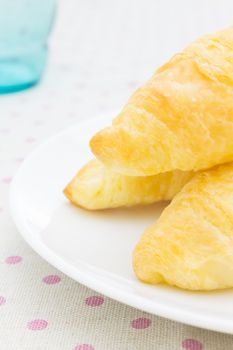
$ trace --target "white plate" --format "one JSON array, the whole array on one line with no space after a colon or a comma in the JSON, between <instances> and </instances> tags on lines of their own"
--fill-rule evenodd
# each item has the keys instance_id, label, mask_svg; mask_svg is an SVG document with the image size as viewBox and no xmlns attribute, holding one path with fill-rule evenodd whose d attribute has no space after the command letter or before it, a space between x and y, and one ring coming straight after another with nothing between
<instances>
[{"instance_id":1,"label":"white plate","mask_svg":"<svg viewBox=\"0 0 233 350\"><path fill-rule=\"evenodd\" d=\"M145 285L136 279L132 270L131 261L131 252L142 231L158 217L165 204L159 204L141 208L122 209L97 212L88 212L70 205L62 193L63 188L81 166L92 157L88 147L88 140L98 130L109 123L113 114L107 117L89 120L75 125L60 133L42 145L27 158L16 175L11 188L11 206L12 214L18 229L24 238L36 252L57 268L74 279L93 289L121 302L152 313L189 324L205 328L226 332L233 333L233 291L226 291L206 293L188 292L162 285L155 286Z\"/></svg>"}]
</instances>

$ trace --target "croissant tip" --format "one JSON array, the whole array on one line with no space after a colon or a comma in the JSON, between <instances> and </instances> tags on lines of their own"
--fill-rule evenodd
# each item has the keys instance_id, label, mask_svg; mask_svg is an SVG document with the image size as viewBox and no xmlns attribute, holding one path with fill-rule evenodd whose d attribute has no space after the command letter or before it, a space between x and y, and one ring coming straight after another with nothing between
<instances>
[{"instance_id":1,"label":"croissant tip","mask_svg":"<svg viewBox=\"0 0 233 350\"><path fill-rule=\"evenodd\" d=\"M72 192L70 187L70 183L63 189L63 193L66 197L68 199L71 201L72 201Z\"/></svg>"}]
</instances>

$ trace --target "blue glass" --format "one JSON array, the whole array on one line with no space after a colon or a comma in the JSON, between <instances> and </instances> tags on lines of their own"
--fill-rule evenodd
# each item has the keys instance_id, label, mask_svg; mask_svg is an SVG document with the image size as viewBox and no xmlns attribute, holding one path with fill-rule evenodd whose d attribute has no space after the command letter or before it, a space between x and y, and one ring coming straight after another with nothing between
<instances>
[{"instance_id":1,"label":"blue glass","mask_svg":"<svg viewBox=\"0 0 233 350\"><path fill-rule=\"evenodd\" d=\"M40 80L46 63L47 51L47 40L54 18L55 0L0 0L0 93L5 93L17 91L33 86Z\"/></svg>"}]
</instances>

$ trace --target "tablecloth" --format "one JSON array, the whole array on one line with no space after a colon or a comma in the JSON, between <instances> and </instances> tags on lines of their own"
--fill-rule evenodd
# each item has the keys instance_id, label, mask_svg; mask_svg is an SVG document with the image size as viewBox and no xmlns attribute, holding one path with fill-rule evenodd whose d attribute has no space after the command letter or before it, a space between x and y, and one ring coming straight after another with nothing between
<instances>
[{"instance_id":1,"label":"tablecloth","mask_svg":"<svg viewBox=\"0 0 233 350\"><path fill-rule=\"evenodd\" d=\"M156 349L167 350L226 350L233 349L233 336L196 328L155 316L119 303L83 286L64 275L39 257L22 239L14 224L9 211L8 196L11 180L24 158L39 144L53 134L77 121L99 114L119 109L132 91L149 76L157 65L198 35L230 24L233 6L230 1L157 1L147 0L141 1L71 0L59 2L55 28L51 37L49 62L42 82L37 87L24 92L0 97L0 293L0 350L137 350L141 349L152 350Z\"/></svg>"}]
</instances>

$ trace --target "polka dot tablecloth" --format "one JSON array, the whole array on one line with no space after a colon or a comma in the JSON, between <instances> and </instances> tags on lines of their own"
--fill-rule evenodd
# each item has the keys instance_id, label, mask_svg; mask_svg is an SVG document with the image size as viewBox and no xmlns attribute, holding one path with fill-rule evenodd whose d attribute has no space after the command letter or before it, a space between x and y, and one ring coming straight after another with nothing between
<instances>
[{"instance_id":1,"label":"polka dot tablecloth","mask_svg":"<svg viewBox=\"0 0 233 350\"><path fill-rule=\"evenodd\" d=\"M16 94L0 96L0 293L0 350L7 350L183 350L226 350L233 349L233 336L204 330L167 320L118 303L83 286L67 277L43 260L22 240L10 216L8 202L8 193L12 178L23 160L35 147L56 132L80 120L99 114L119 109L132 91L149 76L156 66L198 35L230 23L233 8L230 0L218 2L212 1L142 1L120 0L116 2L104 0L63 0L59 2L56 24L50 42L50 52L48 66L41 84L30 90ZM209 7L212 11L209 17Z\"/></svg>"}]
</instances>

